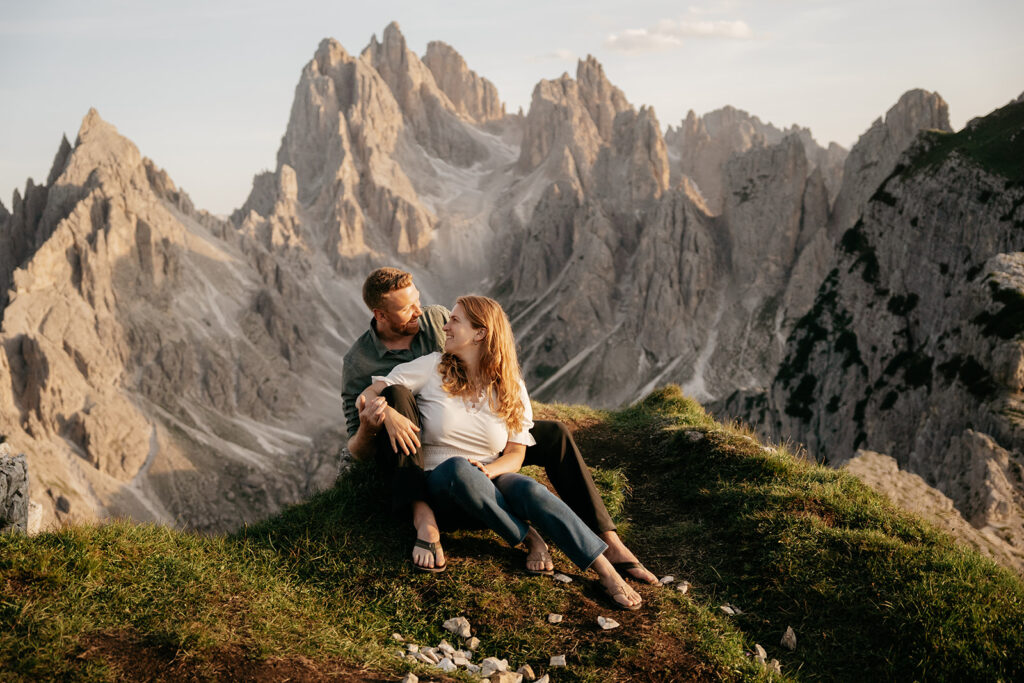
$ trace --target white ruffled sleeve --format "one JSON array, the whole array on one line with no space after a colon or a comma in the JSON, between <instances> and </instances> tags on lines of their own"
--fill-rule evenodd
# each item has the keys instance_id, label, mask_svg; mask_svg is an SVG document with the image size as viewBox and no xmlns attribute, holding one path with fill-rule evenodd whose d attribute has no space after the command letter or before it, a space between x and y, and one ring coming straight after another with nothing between
<instances>
[{"instance_id":1,"label":"white ruffled sleeve","mask_svg":"<svg viewBox=\"0 0 1024 683\"><path fill-rule=\"evenodd\" d=\"M387 376L373 376L371 382L383 381L387 386L398 385L406 387L414 394L418 394L426 384L432 374L436 373L442 355L438 351L423 356L412 361L395 366Z\"/></svg>"},{"instance_id":2,"label":"white ruffled sleeve","mask_svg":"<svg viewBox=\"0 0 1024 683\"><path fill-rule=\"evenodd\" d=\"M508 441L512 443L522 444L529 447L536 444L534 437L530 434L530 430L534 426L532 408L527 390L524 382L520 379L520 394L524 409L524 414L522 427L518 432L509 434Z\"/></svg>"}]
</instances>

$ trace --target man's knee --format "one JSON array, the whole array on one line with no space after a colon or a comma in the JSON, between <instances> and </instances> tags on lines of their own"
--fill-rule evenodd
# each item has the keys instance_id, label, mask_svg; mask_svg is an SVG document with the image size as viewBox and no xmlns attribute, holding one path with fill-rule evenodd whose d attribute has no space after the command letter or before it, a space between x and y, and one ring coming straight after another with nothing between
<instances>
[{"instance_id":1,"label":"man's knee","mask_svg":"<svg viewBox=\"0 0 1024 683\"><path fill-rule=\"evenodd\" d=\"M402 385L391 385L384 388L381 394L385 399L388 405L398 412L411 419L417 414L417 405L416 400L412 392L406 387Z\"/></svg>"},{"instance_id":2,"label":"man's knee","mask_svg":"<svg viewBox=\"0 0 1024 683\"><path fill-rule=\"evenodd\" d=\"M539 445L552 446L559 445L572 440L572 434L566 425L560 421L540 420L535 422L533 428L529 431Z\"/></svg>"}]
</instances>

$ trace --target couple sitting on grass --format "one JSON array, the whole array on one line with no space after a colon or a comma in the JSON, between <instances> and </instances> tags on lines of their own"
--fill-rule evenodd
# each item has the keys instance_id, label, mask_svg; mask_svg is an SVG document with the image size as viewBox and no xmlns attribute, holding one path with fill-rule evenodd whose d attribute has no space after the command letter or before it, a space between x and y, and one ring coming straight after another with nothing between
<instances>
[{"instance_id":1,"label":"couple sitting on grass","mask_svg":"<svg viewBox=\"0 0 1024 683\"><path fill-rule=\"evenodd\" d=\"M606 594L622 609L638 609L643 599L620 575L651 585L657 580L622 542L569 430L561 422L533 421L530 401L521 375L510 324L498 302L483 296L460 296L451 312L440 306L422 307L410 274L390 267L372 271L364 283L363 298L373 314L369 330L356 341L344 359L343 392L350 451L357 459L374 459L391 485L396 510L411 510L417 537L411 558L416 569L440 572L447 566L440 543L440 528L489 527L513 546L526 545L525 570L534 574L553 574L553 562L543 537L547 537L582 570L594 569ZM542 465L560 498L536 481L517 472L525 464Z\"/></svg>"}]
</instances>

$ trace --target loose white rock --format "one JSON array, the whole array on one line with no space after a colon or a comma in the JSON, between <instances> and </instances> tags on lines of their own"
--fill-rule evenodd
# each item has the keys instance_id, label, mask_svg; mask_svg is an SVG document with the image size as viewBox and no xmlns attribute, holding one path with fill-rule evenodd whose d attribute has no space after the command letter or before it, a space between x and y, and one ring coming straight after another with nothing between
<instances>
[{"instance_id":1,"label":"loose white rock","mask_svg":"<svg viewBox=\"0 0 1024 683\"><path fill-rule=\"evenodd\" d=\"M549 683L549 676L548 674L544 674L544 675L537 679L535 683Z\"/></svg>"},{"instance_id":2,"label":"loose white rock","mask_svg":"<svg viewBox=\"0 0 1024 683\"><path fill-rule=\"evenodd\" d=\"M422 652L418 652L414 654L415 659L421 663L432 665L436 664L436 660L429 657Z\"/></svg>"},{"instance_id":3,"label":"loose white rock","mask_svg":"<svg viewBox=\"0 0 1024 683\"><path fill-rule=\"evenodd\" d=\"M769 671L776 673L781 675L781 665L778 659L772 659L768 666Z\"/></svg>"},{"instance_id":4,"label":"loose white rock","mask_svg":"<svg viewBox=\"0 0 1024 683\"><path fill-rule=\"evenodd\" d=\"M407 651L411 653L416 653L419 651L419 647L417 644L411 643L407 645Z\"/></svg>"},{"instance_id":5,"label":"loose white rock","mask_svg":"<svg viewBox=\"0 0 1024 683\"><path fill-rule=\"evenodd\" d=\"M525 680L530 681L534 681L536 677L534 672L530 666L531 665L525 664L518 669L516 673L522 676Z\"/></svg>"},{"instance_id":6,"label":"loose white rock","mask_svg":"<svg viewBox=\"0 0 1024 683\"><path fill-rule=\"evenodd\" d=\"M549 613L547 616L547 621L552 624L559 623L563 621L563 615L554 613Z\"/></svg>"},{"instance_id":7,"label":"loose white rock","mask_svg":"<svg viewBox=\"0 0 1024 683\"><path fill-rule=\"evenodd\" d=\"M787 629L782 638L780 644L792 651L796 650L797 641L795 632L791 626L787 626Z\"/></svg>"},{"instance_id":8,"label":"loose white rock","mask_svg":"<svg viewBox=\"0 0 1024 683\"><path fill-rule=\"evenodd\" d=\"M449 644L446 640L442 640L437 646L437 650L444 653L449 655L455 652L454 647Z\"/></svg>"},{"instance_id":9,"label":"loose white rock","mask_svg":"<svg viewBox=\"0 0 1024 683\"><path fill-rule=\"evenodd\" d=\"M418 683L418 677L414 674L410 672L405 675L401 680L400 683Z\"/></svg>"},{"instance_id":10,"label":"loose white rock","mask_svg":"<svg viewBox=\"0 0 1024 683\"><path fill-rule=\"evenodd\" d=\"M555 573L553 577L554 579L563 583L570 583L573 581L571 577L561 573Z\"/></svg>"},{"instance_id":11,"label":"loose white rock","mask_svg":"<svg viewBox=\"0 0 1024 683\"><path fill-rule=\"evenodd\" d=\"M490 683L522 683L523 677L522 675L508 671L496 672L490 678Z\"/></svg>"},{"instance_id":12,"label":"loose white rock","mask_svg":"<svg viewBox=\"0 0 1024 683\"><path fill-rule=\"evenodd\" d=\"M437 663L437 668L438 668L447 673L450 673L458 669L457 665L449 658L445 657Z\"/></svg>"},{"instance_id":13,"label":"loose white rock","mask_svg":"<svg viewBox=\"0 0 1024 683\"><path fill-rule=\"evenodd\" d=\"M393 633L391 637L396 641L402 643L400 642L404 642L404 639L399 633L395 632L397 633Z\"/></svg>"},{"instance_id":14,"label":"loose white rock","mask_svg":"<svg viewBox=\"0 0 1024 683\"><path fill-rule=\"evenodd\" d=\"M395 655L399 658L404 658L406 654L405 650L400 649L395 650Z\"/></svg>"},{"instance_id":15,"label":"loose white rock","mask_svg":"<svg viewBox=\"0 0 1024 683\"><path fill-rule=\"evenodd\" d=\"M666 585L670 583L674 582L675 578L671 575L667 575L662 577L658 582L662 585Z\"/></svg>"},{"instance_id":16,"label":"loose white rock","mask_svg":"<svg viewBox=\"0 0 1024 683\"><path fill-rule=\"evenodd\" d=\"M453 663L457 666L468 667L470 663L466 657L460 656L457 654L452 657Z\"/></svg>"},{"instance_id":17,"label":"loose white rock","mask_svg":"<svg viewBox=\"0 0 1024 683\"><path fill-rule=\"evenodd\" d=\"M480 643L479 639L475 637L471 637L466 643L466 647L471 651L476 651L478 648Z\"/></svg>"},{"instance_id":18,"label":"loose white rock","mask_svg":"<svg viewBox=\"0 0 1024 683\"><path fill-rule=\"evenodd\" d=\"M566 661L566 655L555 655L550 658L549 666L554 667L563 667L567 666Z\"/></svg>"},{"instance_id":19,"label":"loose white rock","mask_svg":"<svg viewBox=\"0 0 1024 683\"><path fill-rule=\"evenodd\" d=\"M687 594L691 586L688 581L682 581L676 585L676 590L683 594Z\"/></svg>"},{"instance_id":20,"label":"loose white rock","mask_svg":"<svg viewBox=\"0 0 1024 683\"><path fill-rule=\"evenodd\" d=\"M471 627L469 621L464 617L455 617L444 622L443 628L455 634L464 639L470 638L471 632Z\"/></svg>"},{"instance_id":21,"label":"loose white rock","mask_svg":"<svg viewBox=\"0 0 1024 683\"><path fill-rule=\"evenodd\" d=\"M481 675L487 677L496 672L503 672L508 670L508 664L507 659L498 659L494 657L487 657L481 663Z\"/></svg>"},{"instance_id":22,"label":"loose white rock","mask_svg":"<svg viewBox=\"0 0 1024 683\"><path fill-rule=\"evenodd\" d=\"M765 649L759 644L755 644L755 657L760 663L764 664L767 659L767 655Z\"/></svg>"},{"instance_id":23,"label":"loose white rock","mask_svg":"<svg viewBox=\"0 0 1024 683\"><path fill-rule=\"evenodd\" d=\"M423 648L420 650L420 654L428 658L432 664L436 664L440 661L442 657L432 648Z\"/></svg>"},{"instance_id":24,"label":"loose white rock","mask_svg":"<svg viewBox=\"0 0 1024 683\"><path fill-rule=\"evenodd\" d=\"M459 657L464 658L468 660L472 660L473 654L472 652L464 650L456 650L452 655L454 659L454 657Z\"/></svg>"},{"instance_id":25,"label":"loose white rock","mask_svg":"<svg viewBox=\"0 0 1024 683\"><path fill-rule=\"evenodd\" d=\"M474 664L470 663L466 665L467 672L472 673L477 673L481 670L481 666Z\"/></svg>"},{"instance_id":26,"label":"loose white rock","mask_svg":"<svg viewBox=\"0 0 1024 683\"><path fill-rule=\"evenodd\" d=\"M719 609L726 614L733 617L736 613L731 606L727 604L722 604Z\"/></svg>"},{"instance_id":27,"label":"loose white rock","mask_svg":"<svg viewBox=\"0 0 1024 683\"><path fill-rule=\"evenodd\" d=\"M605 630L610 630L618 627L621 625L613 619L602 616L597 616L597 622L600 627Z\"/></svg>"}]
</instances>

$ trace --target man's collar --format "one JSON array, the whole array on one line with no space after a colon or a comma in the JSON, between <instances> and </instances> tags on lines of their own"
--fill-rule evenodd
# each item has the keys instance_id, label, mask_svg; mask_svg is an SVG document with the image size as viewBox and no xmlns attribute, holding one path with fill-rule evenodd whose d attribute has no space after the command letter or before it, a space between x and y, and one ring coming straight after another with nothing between
<instances>
[{"instance_id":1,"label":"man's collar","mask_svg":"<svg viewBox=\"0 0 1024 683\"><path fill-rule=\"evenodd\" d=\"M377 332L376 319L372 318L370 324L371 338L379 359L383 359L391 350L386 347ZM412 348L412 344L415 340L422 330L421 328L411 340L409 350Z\"/></svg>"}]
</instances>

